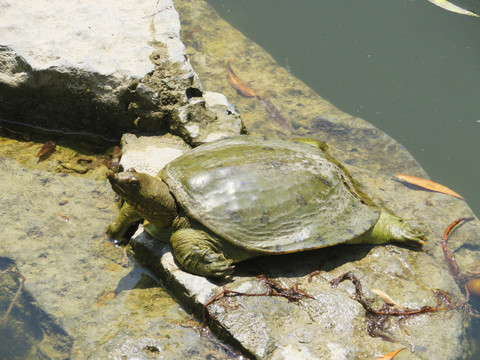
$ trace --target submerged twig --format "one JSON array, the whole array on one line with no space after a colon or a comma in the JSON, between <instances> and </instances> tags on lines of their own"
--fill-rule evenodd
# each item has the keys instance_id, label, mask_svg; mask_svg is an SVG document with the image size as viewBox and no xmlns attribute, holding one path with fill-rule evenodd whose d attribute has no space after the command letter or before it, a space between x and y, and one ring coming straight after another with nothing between
<instances>
[{"instance_id":1,"label":"submerged twig","mask_svg":"<svg viewBox=\"0 0 480 360\"><path fill-rule=\"evenodd\" d=\"M440 307L424 306L419 309L403 308L399 310L398 308L382 308L377 310L372 308L369 303L368 299L364 296L360 280L356 278L352 272L348 272L335 279L330 282L333 287L337 286L341 282L346 280L350 280L354 284L355 288L355 294L354 299L359 302L366 311L372 314L381 315L399 316L414 315L450 310L460 307L463 303L445 306L446 307Z\"/></svg>"},{"instance_id":2,"label":"submerged twig","mask_svg":"<svg viewBox=\"0 0 480 360\"><path fill-rule=\"evenodd\" d=\"M24 276L14 267L12 267L5 269L0 275L2 277L5 273L10 272L16 274L21 280L21 282L11 302L9 307L6 312L0 320L0 325L3 325L5 322L14 305L18 299L19 296L26 280Z\"/></svg>"},{"instance_id":3,"label":"submerged twig","mask_svg":"<svg viewBox=\"0 0 480 360\"><path fill-rule=\"evenodd\" d=\"M462 276L462 272L455 259L451 254L447 246L447 241L449 236L456 226L465 221L470 221L474 219L474 217L462 217L464 218L459 218L454 221L446 228L442 241L442 245L445 256L448 264L452 273L455 278L456 282L463 285L465 290L465 299L463 304L465 305L469 302L470 294L469 286L471 282L476 280L475 278L469 280L464 278L467 276ZM475 312L472 313L475 314Z\"/></svg>"},{"instance_id":4,"label":"submerged twig","mask_svg":"<svg viewBox=\"0 0 480 360\"><path fill-rule=\"evenodd\" d=\"M451 271L457 281L461 272L459 267L454 258L451 254L447 247L447 241L450 234L457 225L464 221L469 221L475 219L472 217L464 217L456 220L449 225L445 231L442 242L442 246L448 263Z\"/></svg>"}]
</instances>

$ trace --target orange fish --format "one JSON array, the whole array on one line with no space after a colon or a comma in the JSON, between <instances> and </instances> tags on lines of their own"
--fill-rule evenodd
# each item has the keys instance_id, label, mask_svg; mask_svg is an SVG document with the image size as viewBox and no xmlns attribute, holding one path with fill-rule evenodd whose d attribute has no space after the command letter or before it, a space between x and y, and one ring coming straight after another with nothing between
<instances>
[{"instance_id":1,"label":"orange fish","mask_svg":"<svg viewBox=\"0 0 480 360\"><path fill-rule=\"evenodd\" d=\"M237 90L241 95L248 97L256 97L257 95L256 91L253 89L245 85L235 74L229 63L228 62L226 67L227 73L227 80L231 86Z\"/></svg>"},{"instance_id":2,"label":"orange fish","mask_svg":"<svg viewBox=\"0 0 480 360\"><path fill-rule=\"evenodd\" d=\"M259 95L255 90L247 86L236 76L228 62L226 67L227 71L227 80L231 86L237 90L241 95L248 97L256 97L259 102L272 119L279 125L289 130L292 130L292 127L290 123L286 121L272 101L264 97Z\"/></svg>"},{"instance_id":3,"label":"orange fish","mask_svg":"<svg viewBox=\"0 0 480 360\"><path fill-rule=\"evenodd\" d=\"M383 356L376 359L374 360L390 360L394 358L399 352L405 349L406 348L402 348L395 351Z\"/></svg>"},{"instance_id":4,"label":"orange fish","mask_svg":"<svg viewBox=\"0 0 480 360\"><path fill-rule=\"evenodd\" d=\"M40 161L43 156L44 158L51 154L55 149L56 147L56 142L54 141L47 141L42 147L35 157L36 160L37 158L37 161Z\"/></svg>"},{"instance_id":5,"label":"orange fish","mask_svg":"<svg viewBox=\"0 0 480 360\"><path fill-rule=\"evenodd\" d=\"M183 35L183 41L187 41L191 39L194 35L195 34L200 32L201 30L202 29L198 27L188 32Z\"/></svg>"},{"instance_id":6,"label":"orange fish","mask_svg":"<svg viewBox=\"0 0 480 360\"><path fill-rule=\"evenodd\" d=\"M462 196L445 186L429 180L418 177L407 175L396 175L396 177L408 183L433 191L442 193L456 197L465 200Z\"/></svg>"}]
</instances>

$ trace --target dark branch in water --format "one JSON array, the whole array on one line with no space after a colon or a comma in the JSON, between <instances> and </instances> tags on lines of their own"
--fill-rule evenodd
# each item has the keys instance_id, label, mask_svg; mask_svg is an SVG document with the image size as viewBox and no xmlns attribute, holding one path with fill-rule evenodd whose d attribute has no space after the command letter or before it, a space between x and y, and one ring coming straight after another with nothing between
<instances>
[{"instance_id":1,"label":"dark branch in water","mask_svg":"<svg viewBox=\"0 0 480 360\"><path fill-rule=\"evenodd\" d=\"M461 272L454 258L451 254L447 247L447 241L450 234L457 225L463 221L469 221L475 219L472 217L463 217L465 218L460 218L456 220L448 226L444 233L443 239L442 241L442 245L445 255L445 256L450 267L450 269L457 281Z\"/></svg>"},{"instance_id":2,"label":"dark branch in water","mask_svg":"<svg viewBox=\"0 0 480 360\"><path fill-rule=\"evenodd\" d=\"M14 267L12 267L5 269L0 275L0 277L4 275L5 273L10 272L16 274L21 280L19 287L16 292L14 297L11 302L9 308L0 320L0 325L3 325L5 322L14 305L18 299L19 296L26 280L24 276Z\"/></svg>"}]
</instances>

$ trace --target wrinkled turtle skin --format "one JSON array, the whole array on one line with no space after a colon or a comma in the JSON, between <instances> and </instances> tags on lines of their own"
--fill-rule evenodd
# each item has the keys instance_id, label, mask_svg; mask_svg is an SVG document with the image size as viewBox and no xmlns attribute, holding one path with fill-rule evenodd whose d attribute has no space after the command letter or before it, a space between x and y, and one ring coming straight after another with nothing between
<instances>
[{"instance_id":1,"label":"wrinkled turtle skin","mask_svg":"<svg viewBox=\"0 0 480 360\"><path fill-rule=\"evenodd\" d=\"M107 175L113 189L125 201L118 217L108 228L109 237L121 240L128 226L142 218L149 221L144 230L158 239L167 231L171 232L170 242L177 260L186 271L203 276L224 277L233 271L232 264L255 256L287 253L321 248L342 243L384 244L389 242L421 247L425 236L402 219L381 210L363 193L344 167L328 155L325 144L311 139L298 139L292 142L244 135L225 139L200 146L171 162L155 177L131 169L121 173Z\"/></svg>"}]
</instances>

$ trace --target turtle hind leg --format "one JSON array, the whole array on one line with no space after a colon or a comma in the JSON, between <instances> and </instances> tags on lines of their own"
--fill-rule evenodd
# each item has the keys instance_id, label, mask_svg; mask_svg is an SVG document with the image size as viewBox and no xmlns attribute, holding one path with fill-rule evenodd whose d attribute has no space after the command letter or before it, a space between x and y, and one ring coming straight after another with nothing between
<instances>
[{"instance_id":1,"label":"turtle hind leg","mask_svg":"<svg viewBox=\"0 0 480 360\"><path fill-rule=\"evenodd\" d=\"M384 211L382 211L378 220L374 227L364 234L348 243L353 244L382 244L393 243L413 247L422 247L426 242L426 238L421 229L414 228L405 220Z\"/></svg>"},{"instance_id":2,"label":"turtle hind leg","mask_svg":"<svg viewBox=\"0 0 480 360\"><path fill-rule=\"evenodd\" d=\"M384 211L382 211L379 219L373 229L373 234L376 239L381 241L384 243L390 242L413 247L422 247L426 242L425 236L421 230L413 227L405 220Z\"/></svg>"},{"instance_id":3,"label":"turtle hind leg","mask_svg":"<svg viewBox=\"0 0 480 360\"><path fill-rule=\"evenodd\" d=\"M232 260L226 258L219 248L215 239L203 231L190 228L176 230L172 235L170 241L172 245L174 254L177 260L187 272L202 276L225 277L233 272Z\"/></svg>"}]
</instances>

